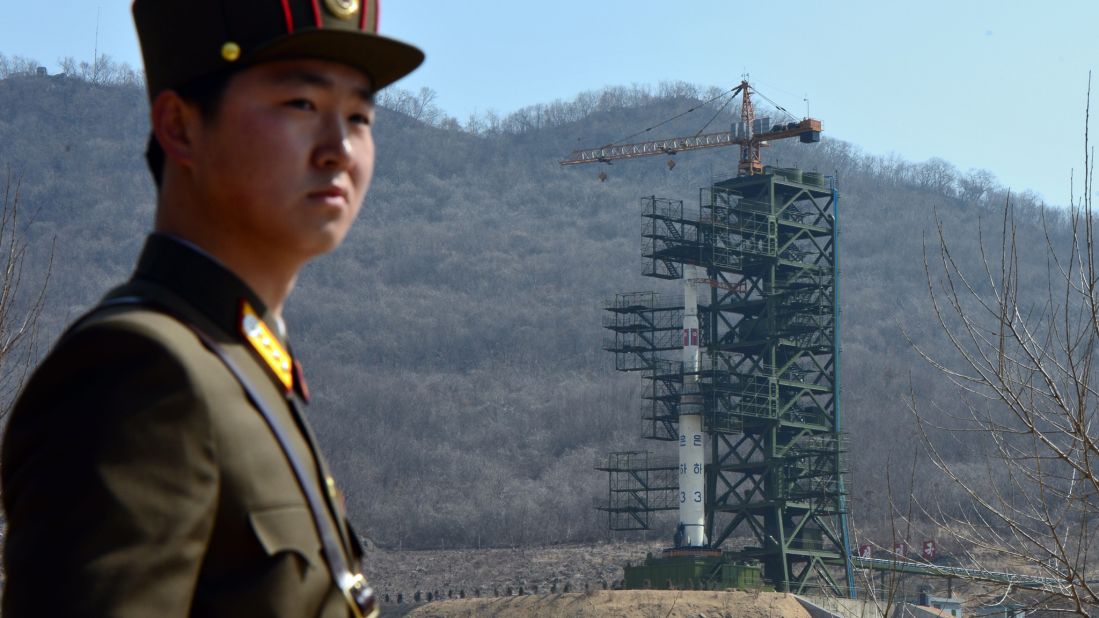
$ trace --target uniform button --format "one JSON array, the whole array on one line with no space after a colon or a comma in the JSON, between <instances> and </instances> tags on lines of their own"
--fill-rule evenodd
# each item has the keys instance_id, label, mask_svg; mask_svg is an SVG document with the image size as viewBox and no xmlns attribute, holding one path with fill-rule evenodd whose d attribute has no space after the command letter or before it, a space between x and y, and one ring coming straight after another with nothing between
<instances>
[{"instance_id":1,"label":"uniform button","mask_svg":"<svg viewBox=\"0 0 1099 618\"><path fill-rule=\"evenodd\" d=\"M238 60L241 54L241 49L237 43L231 41L224 44L221 49L221 54L224 60L231 62Z\"/></svg>"}]
</instances>

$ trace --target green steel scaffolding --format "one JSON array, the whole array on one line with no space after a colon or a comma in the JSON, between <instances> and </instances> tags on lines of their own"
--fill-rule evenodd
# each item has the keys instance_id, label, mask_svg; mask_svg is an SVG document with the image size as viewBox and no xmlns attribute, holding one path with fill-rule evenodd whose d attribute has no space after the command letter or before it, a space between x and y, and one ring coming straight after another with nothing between
<instances>
[{"instance_id":1,"label":"green steel scaffolding","mask_svg":"<svg viewBox=\"0 0 1099 618\"><path fill-rule=\"evenodd\" d=\"M839 374L838 193L832 178L801 170L768 168L767 173L724 180L701 190L697 213L685 213L682 201L651 197L642 198L644 275L662 279L682 279L687 264L707 273L698 284L709 286L709 298L698 306L703 354L697 380L704 399L704 429L709 440L706 468L706 536L713 551L736 538L738 549L720 552L735 562L754 561L762 566L764 580L778 589L799 592L821 589L840 596L854 596L846 516ZM679 337L683 314L682 298L647 292L620 295L607 302L605 325L611 332L603 347L615 354L617 370L641 372L646 384L642 415L646 439L676 440L679 402L685 379ZM610 476L609 499L596 506L607 512L611 529L648 529L650 520L641 512L674 509L674 477L662 474L671 464L634 454L614 454L602 468Z\"/></svg>"}]
</instances>

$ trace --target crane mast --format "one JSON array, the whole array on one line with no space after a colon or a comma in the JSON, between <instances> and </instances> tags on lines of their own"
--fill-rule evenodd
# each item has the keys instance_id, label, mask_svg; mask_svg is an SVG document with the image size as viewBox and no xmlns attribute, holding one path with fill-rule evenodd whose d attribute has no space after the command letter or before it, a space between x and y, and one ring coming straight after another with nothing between
<instances>
[{"instance_id":1,"label":"crane mast","mask_svg":"<svg viewBox=\"0 0 1099 618\"><path fill-rule=\"evenodd\" d=\"M741 117L742 124L747 134L745 141L740 146L741 155L738 165L738 176L749 176L763 172L760 154L760 144L758 140L753 140L754 110L751 100L751 90L746 80L743 80L739 87L742 94Z\"/></svg>"}]
</instances>

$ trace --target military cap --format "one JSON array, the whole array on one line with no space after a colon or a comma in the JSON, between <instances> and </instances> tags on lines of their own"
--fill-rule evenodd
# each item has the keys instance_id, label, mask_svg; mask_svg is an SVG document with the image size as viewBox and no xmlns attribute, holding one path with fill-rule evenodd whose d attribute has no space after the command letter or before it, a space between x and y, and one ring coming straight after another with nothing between
<instances>
[{"instance_id":1,"label":"military cap","mask_svg":"<svg viewBox=\"0 0 1099 618\"><path fill-rule=\"evenodd\" d=\"M178 88L197 79L219 72L275 60L309 58L339 62L362 70L369 76L375 89L382 88L414 70L424 60L423 52L412 45L377 34L380 0L135 0L132 9L142 49L150 99L154 99L162 90Z\"/></svg>"}]
</instances>

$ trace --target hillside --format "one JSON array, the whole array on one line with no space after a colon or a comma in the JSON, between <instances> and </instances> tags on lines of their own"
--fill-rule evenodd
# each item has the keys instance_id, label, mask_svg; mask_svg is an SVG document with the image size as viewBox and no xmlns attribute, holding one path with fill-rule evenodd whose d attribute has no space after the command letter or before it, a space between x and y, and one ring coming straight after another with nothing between
<instances>
[{"instance_id":1,"label":"hillside","mask_svg":"<svg viewBox=\"0 0 1099 618\"><path fill-rule=\"evenodd\" d=\"M606 479L592 468L597 457L609 451L663 446L639 441L638 377L614 373L611 355L601 351L601 301L615 292L670 288L640 276L639 197L654 194L697 204L699 186L732 174L734 153L719 150L680 154L672 171L659 158L614 165L603 183L592 168L562 168L555 162L575 147L613 141L700 102L700 90L681 85L651 91L617 88L528 109L471 131L436 115L431 123L392 109L378 110L378 171L360 220L341 249L307 267L287 308L289 329L316 397L308 412L347 496L357 529L385 548L493 547L594 541L609 536L591 501L606 492ZM865 537L888 543L890 495L949 501L951 497L918 456L913 421L903 402L909 390L942 405L935 419L950 415L954 391L913 352L903 333L936 355L949 356L929 308L923 251L940 220L961 263L978 265L977 225L997 226L1007 191L984 172L960 173L943 160L915 163L870 155L828 133L819 145L777 144L763 155L768 163L836 174L840 182L845 426L849 431L849 488L853 525ZM70 78L15 77L0 81L0 162L20 181L21 215L29 245L27 282L42 276L53 239L57 241L41 340L43 345L110 286L124 279L151 224L154 195L142 157L147 131L145 93L136 87L97 85ZM1024 284L1041 290L1046 275L1038 205L1025 196L1016 200ZM697 131L697 119L686 118L661 128L671 135ZM1054 214L1051 232L1056 243L1064 233L1064 223ZM972 445L955 456L976 461L981 449ZM885 469L896 470L888 487Z\"/></svg>"}]
</instances>

